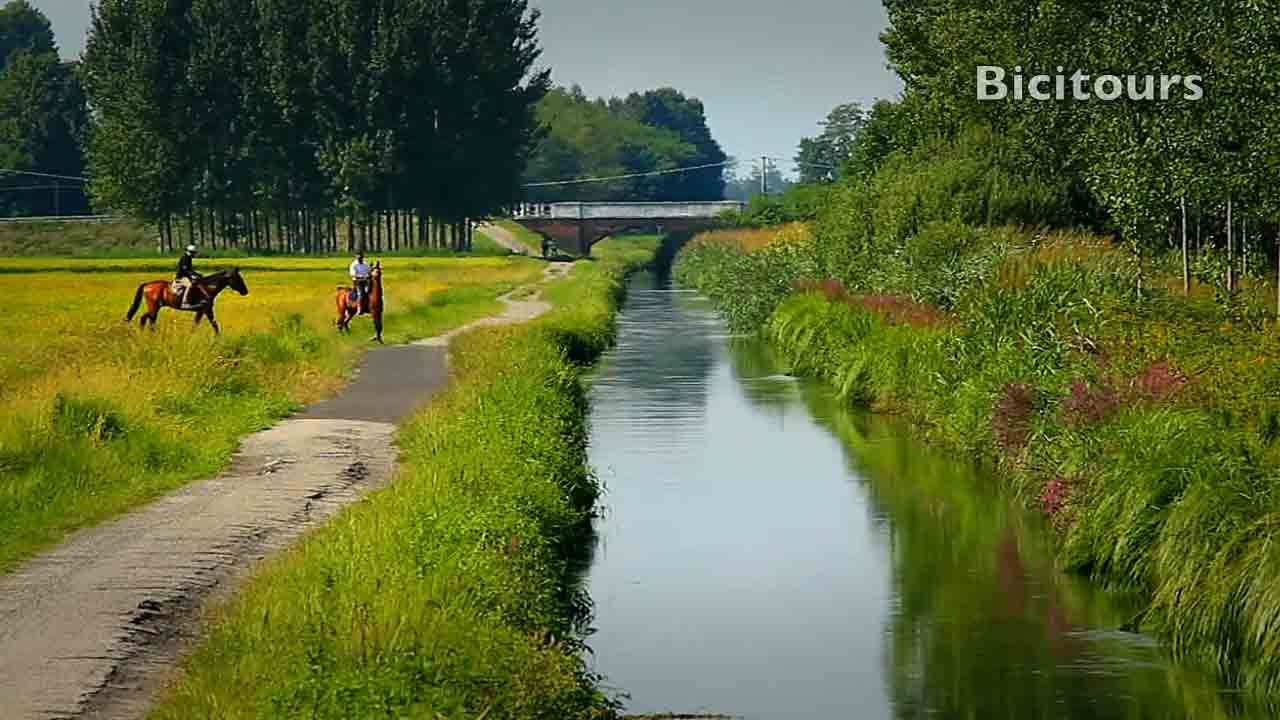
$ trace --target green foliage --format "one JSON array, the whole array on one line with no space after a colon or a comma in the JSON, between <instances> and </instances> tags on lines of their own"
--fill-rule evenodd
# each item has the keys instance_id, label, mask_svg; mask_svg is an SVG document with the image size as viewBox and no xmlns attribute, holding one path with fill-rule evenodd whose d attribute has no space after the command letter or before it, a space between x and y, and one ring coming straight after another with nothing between
<instances>
[{"instance_id":1,"label":"green foliage","mask_svg":"<svg viewBox=\"0 0 1280 720\"><path fill-rule=\"evenodd\" d=\"M1068 223L1118 230L1132 250L1148 252L1165 242L1183 199L1198 213L1204 211L1223 221L1228 200L1250 215L1274 221L1280 205L1271 180L1280 164L1280 132L1275 121L1274 93L1257 89L1274 87L1280 74L1280 13L1274 5L1145 1L1113 4L1019 2L995 4L972 1L929 3L906 0L886 3L890 25L883 37L890 63L906 83L906 94L884 117L896 116L896 148L916 146L934 136L952 136L974 122L990 125L1009 139L1023 166L1069 191L1073 200ZM1011 74L1020 67L1024 81L1039 74L1066 76L1066 100L1038 101L1011 97L1001 101L978 101L975 69L981 65L1002 67ZM1137 76L1134 89L1143 92L1153 75L1152 100L1073 101L1071 76L1078 71L1091 80L1106 73ZM1204 98L1189 101L1181 82L1161 100L1160 76L1201 76ZM1042 220L1059 224L1064 218L1055 215ZM876 136L872 122L862 134ZM1213 242L1222 244L1225 233L1218 233Z\"/></svg>"},{"instance_id":2,"label":"green foliage","mask_svg":"<svg viewBox=\"0 0 1280 720\"><path fill-rule=\"evenodd\" d=\"M83 175L84 166L81 145L88 118L84 95L73 64L60 63L48 19L25 0L10 0L0 11L0 167L77 177ZM45 215L82 213L88 210L87 199L80 182L6 173L0 180L0 215Z\"/></svg>"},{"instance_id":3,"label":"green foliage","mask_svg":"<svg viewBox=\"0 0 1280 720\"><path fill-rule=\"evenodd\" d=\"M341 218L362 228L364 243L375 228L407 213L419 220L413 234L398 226L394 230L415 245L426 244L426 215L451 226L451 247L467 246L458 231L465 218L481 217L513 203L519 192L519 180L536 132L534 106L547 90L549 71L535 70L537 13L524 2L416 0L376 4L346 0L262 0L246 8L228 0L197 0L180 6L107 0L96 7L84 57L84 83L96 116L87 146L95 204L158 224L168 244L172 244L171 219L186 217L188 230L235 242L269 243L276 224L282 245L302 245L334 250L331 227ZM428 242L441 247L443 238L433 235Z\"/></svg>"},{"instance_id":4,"label":"green foliage","mask_svg":"<svg viewBox=\"0 0 1280 720\"><path fill-rule=\"evenodd\" d=\"M705 112L702 102L696 98L687 97L674 88L667 87L640 93L631 93L626 98L610 100L610 109L638 120L648 126L668 129L677 133L682 141L694 147L693 165L705 165L724 162L727 157L711 133L706 121ZM701 171L675 174L653 182L657 184L653 200L718 200L724 198L725 182L722 168L709 168Z\"/></svg>"},{"instance_id":5,"label":"green foliage","mask_svg":"<svg viewBox=\"0 0 1280 720\"><path fill-rule=\"evenodd\" d=\"M50 22L46 15L27 0L9 0L0 10L0 71L6 68L16 53L26 53L33 56L58 55Z\"/></svg>"},{"instance_id":6,"label":"green foliage","mask_svg":"<svg viewBox=\"0 0 1280 720\"><path fill-rule=\"evenodd\" d=\"M524 174L524 183L553 182L584 177L606 177L719 163L726 157L709 132L701 102L670 88L632 94L625 98L589 100L579 88L555 88L537 105L538 120L545 130ZM696 171L595 183L528 188L527 197L534 202L631 200L635 201L717 200L724 196L724 168L713 167Z\"/></svg>"},{"instance_id":7,"label":"green foliage","mask_svg":"<svg viewBox=\"0 0 1280 720\"><path fill-rule=\"evenodd\" d=\"M732 243L720 242L703 242L696 240L681 252L673 269L673 275L678 281L698 288L718 303L734 331L752 330L759 327L779 303L794 291L799 282L815 278L819 269L803 246L791 243L778 243L754 252L747 252Z\"/></svg>"},{"instance_id":8,"label":"green foliage","mask_svg":"<svg viewBox=\"0 0 1280 720\"><path fill-rule=\"evenodd\" d=\"M752 196L743 212L730 211L723 216L727 225L745 228L759 228L795 222L805 222L814 220L825 205L829 194L829 187L821 184L801 184L790 186L784 193L767 195L757 194Z\"/></svg>"},{"instance_id":9,"label":"green foliage","mask_svg":"<svg viewBox=\"0 0 1280 720\"><path fill-rule=\"evenodd\" d=\"M853 157L856 146L860 144L862 135L871 114L858 103L847 103L835 107L821 123L823 130L818 136L801 138L795 161L798 168L800 183L805 184L822 182L839 178L846 165Z\"/></svg>"}]
</instances>

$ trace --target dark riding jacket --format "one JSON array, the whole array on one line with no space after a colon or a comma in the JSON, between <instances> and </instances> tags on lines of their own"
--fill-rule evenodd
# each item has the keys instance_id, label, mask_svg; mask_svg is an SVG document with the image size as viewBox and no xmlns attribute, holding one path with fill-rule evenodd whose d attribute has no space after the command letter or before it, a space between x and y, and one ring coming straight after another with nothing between
<instances>
[{"instance_id":1,"label":"dark riding jacket","mask_svg":"<svg viewBox=\"0 0 1280 720\"><path fill-rule=\"evenodd\" d=\"M195 272L193 266L193 256L185 252L180 258L178 263L177 274L177 279L188 278L194 280L200 278L200 274Z\"/></svg>"}]
</instances>

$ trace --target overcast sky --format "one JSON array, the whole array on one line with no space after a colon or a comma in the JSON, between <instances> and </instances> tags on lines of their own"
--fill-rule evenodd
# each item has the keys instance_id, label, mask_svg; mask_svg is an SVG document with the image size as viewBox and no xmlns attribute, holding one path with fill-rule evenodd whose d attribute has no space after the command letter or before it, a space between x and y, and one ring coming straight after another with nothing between
<instances>
[{"instance_id":1,"label":"overcast sky","mask_svg":"<svg viewBox=\"0 0 1280 720\"><path fill-rule=\"evenodd\" d=\"M743 159L769 155L791 160L800 137L816 133L818 122L838 103L896 96L901 85L887 68L878 36L887 23L880 0L530 0L543 13L540 34L544 64L552 69L556 84L580 84L589 96L624 95L631 91L671 86L704 101L712 133L730 155ZM51 19L63 57L74 58L82 51L89 18L88 0L33 0Z\"/></svg>"}]
</instances>

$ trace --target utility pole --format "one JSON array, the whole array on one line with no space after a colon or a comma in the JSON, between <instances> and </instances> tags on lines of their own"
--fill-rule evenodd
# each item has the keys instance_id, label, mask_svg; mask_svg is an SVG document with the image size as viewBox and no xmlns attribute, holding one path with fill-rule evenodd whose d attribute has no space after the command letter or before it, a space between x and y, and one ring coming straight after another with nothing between
<instances>
[{"instance_id":1,"label":"utility pole","mask_svg":"<svg viewBox=\"0 0 1280 720\"><path fill-rule=\"evenodd\" d=\"M768 170L768 156L762 156L761 159L762 162L761 167L761 194L766 195L768 194L767 174Z\"/></svg>"}]
</instances>

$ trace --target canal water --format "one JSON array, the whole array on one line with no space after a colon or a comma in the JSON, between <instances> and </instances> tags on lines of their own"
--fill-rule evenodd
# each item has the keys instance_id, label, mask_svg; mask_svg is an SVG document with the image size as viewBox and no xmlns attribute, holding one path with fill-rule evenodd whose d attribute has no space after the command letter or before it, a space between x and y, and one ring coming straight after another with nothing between
<instances>
[{"instance_id":1,"label":"canal water","mask_svg":"<svg viewBox=\"0 0 1280 720\"><path fill-rule=\"evenodd\" d=\"M605 356L592 382L591 460L607 489L587 584L596 608L587 640L589 665L631 713L721 714L740 718L1218 718L1246 716L1212 681L1167 662L1151 638L1123 631L1134 607L1055 570L1042 521L1001 496L991 478L914 440L906 428L841 407L822 386L790 378L760 342L730 336L708 302L651 274L634 276L619 322L618 346Z\"/></svg>"}]
</instances>

